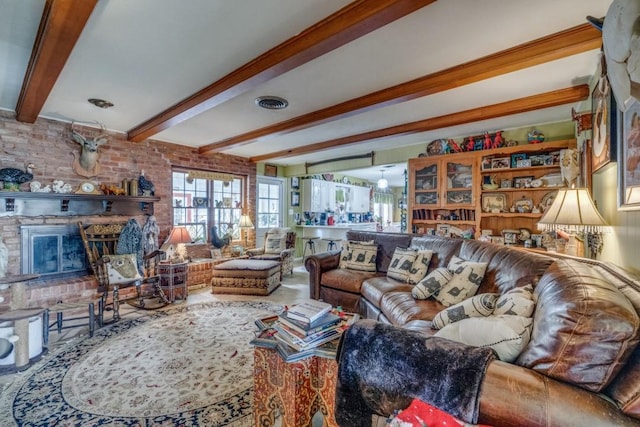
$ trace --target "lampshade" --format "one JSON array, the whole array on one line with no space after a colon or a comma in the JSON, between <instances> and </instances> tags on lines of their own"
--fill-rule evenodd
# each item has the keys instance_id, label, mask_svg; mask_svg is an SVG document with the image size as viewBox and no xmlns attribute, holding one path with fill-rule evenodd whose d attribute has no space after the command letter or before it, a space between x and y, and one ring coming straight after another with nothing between
<instances>
[{"instance_id":1,"label":"lampshade","mask_svg":"<svg viewBox=\"0 0 640 427\"><path fill-rule=\"evenodd\" d=\"M191 243L192 241L190 234L185 226L174 226L169 235L165 243L174 245L182 243Z\"/></svg>"},{"instance_id":2,"label":"lampshade","mask_svg":"<svg viewBox=\"0 0 640 427\"><path fill-rule=\"evenodd\" d=\"M252 229L254 228L254 224L252 223L251 218L246 214L242 214L238 226L242 229Z\"/></svg>"},{"instance_id":3,"label":"lampshade","mask_svg":"<svg viewBox=\"0 0 640 427\"><path fill-rule=\"evenodd\" d=\"M538 229L543 230L563 230L569 232L602 232L607 225L607 223L599 213L587 189L585 188L560 189L551 206L546 211L538 223Z\"/></svg>"},{"instance_id":4,"label":"lampshade","mask_svg":"<svg viewBox=\"0 0 640 427\"><path fill-rule=\"evenodd\" d=\"M388 182L384 177L384 170L381 170L381 177L377 182L377 187L380 189L386 189L388 186Z\"/></svg>"}]
</instances>

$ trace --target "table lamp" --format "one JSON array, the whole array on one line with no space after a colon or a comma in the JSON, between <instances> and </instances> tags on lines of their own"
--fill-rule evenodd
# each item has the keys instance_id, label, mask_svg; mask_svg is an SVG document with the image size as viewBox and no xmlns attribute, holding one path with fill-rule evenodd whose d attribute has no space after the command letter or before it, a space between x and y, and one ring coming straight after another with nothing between
<instances>
[{"instance_id":1,"label":"table lamp","mask_svg":"<svg viewBox=\"0 0 640 427\"><path fill-rule=\"evenodd\" d=\"M538 223L538 229L548 231L563 231L569 233L569 241L566 247L566 254L576 256L583 256L583 253L578 253L576 238L576 233L595 233L604 231L608 224L599 213L589 193L588 189L584 188L572 188L570 189L560 189L553 202L546 211Z\"/></svg>"},{"instance_id":2,"label":"table lamp","mask_svg":"<svg viewBox=\"0 0 640 427\"><path fill-rule=\"evenodd\" d=\"M242 232L242 230L244 230L245 238L245 248L248 244L248 230L254 228L254 224L252 222L250 217L246 214L242 214L238 225Z\"/></svg>"},{"instance_id":3,"label":"table lamp","mask_svg":"<svg viewBox=\"0 0 640 427\"><path fill-rule=\"evenodd\" d=\"M185 226L174 226L171 231L165 243L165 244L170 246L167 252L170 253L169 258L173 261L180 262L184 261L186 253L185 243L191 243L192 241L190 234Z\"/></svg>"}]
</instances>

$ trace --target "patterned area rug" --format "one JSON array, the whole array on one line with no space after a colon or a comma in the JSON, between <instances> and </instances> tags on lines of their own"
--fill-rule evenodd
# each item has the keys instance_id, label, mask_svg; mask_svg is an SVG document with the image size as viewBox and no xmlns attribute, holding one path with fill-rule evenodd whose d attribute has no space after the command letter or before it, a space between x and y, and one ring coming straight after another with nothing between
<instances>
[{"instance_id":1,"label":"patterned area rug","mask_svg":"<svg viewBox=\"0 0 640 427\"><path fill-rule=\"evenodd\" d=\"M255 332L254 319L282 310L282 306L263 302L217 302L173 308L138 319L126 321L98 330L94 336L62 347L14 382L0 397L0 420L13 420L16 425L43 426L55 425L74 426L251 426L253 394L253 347L248 343Z\"/></svg>"}]
</instances>

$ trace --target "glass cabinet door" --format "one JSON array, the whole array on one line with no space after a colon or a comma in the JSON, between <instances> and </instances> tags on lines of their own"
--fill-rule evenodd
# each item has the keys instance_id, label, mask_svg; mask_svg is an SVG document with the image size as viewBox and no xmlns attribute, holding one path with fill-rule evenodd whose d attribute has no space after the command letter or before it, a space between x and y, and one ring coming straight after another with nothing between
<instances>
[{"instance_id":1,"label":"glass cabinet door","mask_svg":"<svg viewBox=\"0 0 640 427\"><path fill-rule=\"evenodd\" d=\"M414 201L416 205L420 205L437 206L439 203L439 193L438 162L415 171L415 186L414 191L415 197Z\"/></svg>"},{"instance_id":2,"label":"glass cabinet door","mask_svg":"<svg viewBox=\"0 0 640 427\"><path fill-rule=\"evenodd\" d=\"M457 207L466 206L473 206L474 201L473 192L473 159L464 160L460 159L456 159L456 161L445 161L446 175L446 191L444 205Z\"/></svg>"}]
</instances>

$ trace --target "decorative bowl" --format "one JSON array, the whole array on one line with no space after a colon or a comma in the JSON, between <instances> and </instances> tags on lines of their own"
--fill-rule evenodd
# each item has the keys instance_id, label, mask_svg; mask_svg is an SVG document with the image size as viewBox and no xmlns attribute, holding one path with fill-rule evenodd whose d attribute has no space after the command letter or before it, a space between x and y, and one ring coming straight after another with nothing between
<instances>
[{"instance_id":1,"label":"decorative bowl","mask_svg":"<svg viewBox=\"0 0 640 427\"><path fill-rule=\"evenodd\" d=\"M485 190L495 190L499 188L499 185L494 183L485 183L487 184L483 184L482 187Z\"/></svg>"}]
</instances>

